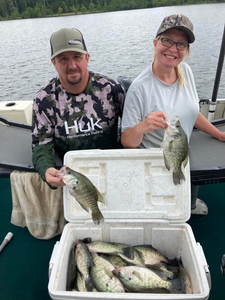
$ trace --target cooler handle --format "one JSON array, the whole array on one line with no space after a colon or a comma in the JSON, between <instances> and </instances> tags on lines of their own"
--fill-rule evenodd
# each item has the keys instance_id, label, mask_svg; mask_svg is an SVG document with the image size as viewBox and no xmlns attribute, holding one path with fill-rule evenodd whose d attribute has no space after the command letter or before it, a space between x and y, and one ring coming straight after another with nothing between
<instances>
[{"instance_id":1,"label":"cooler handle","mask_svg":"<svg viewBox=\"0 0 225 300\"><path fill-rule=\"evenodd\" d=\"M56 260L56 259L58 252L59 242L58 240L54 246L52 254L50 259L49 266L48 275L50 280L51 273L54 265L54 264Z\"/></svg>"},{"instance_id":2,"label":"cooler handle","mask_svg":"<svg viewBox=\"0 0 225 300\"><path fill-rule=\"evenodd\" d=\"M205 271L206 276L208 283L210 291L211 289L211 275L209 269L209 265L207 263L203 250L202 245L201 247L200 243L197 242L197 244L196 242L197 246L200 258L201 258L202 264Z\"/></svg>"}]
</instances>

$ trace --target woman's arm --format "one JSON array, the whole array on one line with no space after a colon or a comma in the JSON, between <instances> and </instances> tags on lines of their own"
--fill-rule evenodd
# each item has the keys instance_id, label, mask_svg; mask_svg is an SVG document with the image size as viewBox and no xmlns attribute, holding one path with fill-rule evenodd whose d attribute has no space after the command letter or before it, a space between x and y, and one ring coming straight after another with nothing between
<instances>
[{"instance_id":1,"label":"woman's arm","mask_svg":"<svg viewBox=\"0 0 225 300\"><path fill-rule=\"evenodd\" d=\"M156 129L163 129L167 128L167 124L165 120L166 116L164 112L153 112L148 115L145 119L136 125L132 128L128 129L121 133L121 139L122 145L126 148L136 148L141 144L143 137L143 135L152 131Z\"/></svg>"},{"instance_id":2,"label":"woman's arm","mask_svg":"<svg viewBox=\"0 0 225 300\"><path fill-rule=\"evenodd\" d=\"M225 141L225 132L222 132L220 131L213 125L200 113L199 113L196 120L195 125L195 127L204 132L208 134L221 141Z\"/></svg>"}]
</instances>

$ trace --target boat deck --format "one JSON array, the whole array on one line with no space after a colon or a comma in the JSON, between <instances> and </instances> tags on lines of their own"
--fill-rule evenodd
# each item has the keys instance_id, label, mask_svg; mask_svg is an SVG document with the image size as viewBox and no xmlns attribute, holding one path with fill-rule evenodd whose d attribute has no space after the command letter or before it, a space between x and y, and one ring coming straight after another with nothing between
<instances>
[{"instance_id":1,"label":"boat deck","mask_svg":"<svg viewBox=\"0 0 225 300\"><path fill-rule=\"evenodd\" d=\"M8 232L12 232L14 235L11 241L6 246L0 254L0 299L19 300L17 299L30 300L49 300L48 287L48 268L50 259L54 245L60 239L60 235L50 240L39 240L33 237L26 228L17 227L10 223L12 207L12 203L7 200L11 199L10 178L0 178L0 187L1 193L0 204L1 208L0 213L0 239L2 240ZM225 190L225 183L219 183L221 184L203 185L199 187L199 198L208 204L209 212L208 216L191 218L188 223L191 225L197 242L202 245L211 275L212 285L209 300L225 300L225 291L224 287L225 279L221 272L220 267L222 257L225 252L225 243L224 236L225 220L224 216L225 208L224 194Z\"/></svg>"}]
</instances>

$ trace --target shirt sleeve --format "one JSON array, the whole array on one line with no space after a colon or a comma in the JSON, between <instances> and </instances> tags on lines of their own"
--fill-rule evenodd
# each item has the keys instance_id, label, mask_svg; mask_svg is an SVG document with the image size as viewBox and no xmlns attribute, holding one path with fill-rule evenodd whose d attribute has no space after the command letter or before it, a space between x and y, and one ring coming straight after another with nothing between
<instances>
[{"instance_id":1,"label":"shirt sleeve","mask_svg":"<svg viewBox=\"0 0 225 300\"><path fill-rule=\"evenodd\" d=\"M42 180L46 182L45 173L47 169L56 166L54 159L53 153L54 145L54 123L53 117L53 113L51 113L52 108L52 104L46 96L42 97L42 94L38 94L34 99L33 110L33 122L31 136L32 134L32 161L35 169L41 176Z\"/></svg>"},{"instance_id":2,"label":"shirt sleeve","mask_svg":"<svg viewBox=\"0 0 225 300\"><path fill-rule=\"evenodd\" d=\"M132 128L143 120L142 106L141 96L136 94L132 89L129 89L126 96L122 118L122 132L123 132L128 129Z\"/></svg>"}]
</instances>

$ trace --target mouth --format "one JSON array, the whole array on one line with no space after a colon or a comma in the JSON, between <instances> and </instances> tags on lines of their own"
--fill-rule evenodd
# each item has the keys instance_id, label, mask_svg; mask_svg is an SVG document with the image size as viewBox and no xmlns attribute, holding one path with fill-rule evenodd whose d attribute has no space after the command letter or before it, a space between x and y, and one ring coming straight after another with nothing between
<instances>
[{"instance_id":1,"label":"mouth","mask_svg":"<svg viewBox=\"0 0 225 300\"><path fill-rule=\"evenodd\" d=\"M174 56L169 55L165 54L164 55L165 57L171 59L176 59L176 57Z\"/></svg>"}]
</instances>

